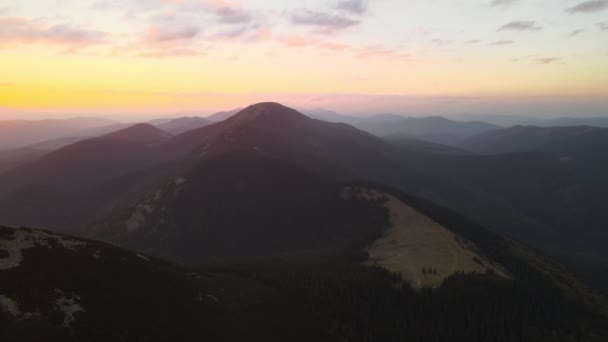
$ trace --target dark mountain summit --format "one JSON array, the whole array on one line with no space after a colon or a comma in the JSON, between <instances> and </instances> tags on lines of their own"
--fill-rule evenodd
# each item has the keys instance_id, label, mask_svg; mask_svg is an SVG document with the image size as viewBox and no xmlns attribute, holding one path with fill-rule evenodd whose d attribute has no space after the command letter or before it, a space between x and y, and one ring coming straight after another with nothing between
<instances>
[{"instance_id":1,"label":"dark mountain summit","mask_svg":"<svg viewBox=\"0 0 608 342\"><path fill-rule=\"evenodd\" d=\"M293 124L297 122L308 121L311 119L310 118L291 108L282 105L278 103L268 102L264 103L260 103L247 107L228 119L231 123L260 121L271 122L275 124L282 123L289 123Z\"/></svg>"}]
</instances>

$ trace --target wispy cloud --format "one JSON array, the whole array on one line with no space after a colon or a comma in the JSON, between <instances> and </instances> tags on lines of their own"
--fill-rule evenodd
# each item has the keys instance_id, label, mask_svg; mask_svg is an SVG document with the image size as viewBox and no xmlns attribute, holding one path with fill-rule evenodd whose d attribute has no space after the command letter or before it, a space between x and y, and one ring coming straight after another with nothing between
<instances>
[{"instance_id":1,"label":"wispy cloud","mask_svg":"<svg viewBox=\"0 0 608 342\"><path fill-rule=\"evenodd\" d=\"M536 64L548 65L552 64L563 63L563 59L561 57L549 56L545 56L530 55L518 58L514 58L510 61L515 62L526 62Z\"/></svg>"},{"instance_id":2,"label":"wispy cloud","mask_svg":"<svg viewBox=\"0 0 608 342\"><path fill-rule=\"evenodd\" d=\"M367 12L368 8L368 4L366 0L342 0L336 4L335 8L338 10L344 11L349 13L361 15Z\"/></svg>"},{"instance_id":3,"label":"wispy cloud","mask_svg":"<svg viewBox=\"0 0 608 342\"><path fill-rule=\"evenodd\" d=\"M97 44L104 43L108 33L98 31L85 29L64 24L52 25L45 25L39 20L32 20L27 18L13 17L0 17L0 44L4 43L15 44L36 44L59 45L68 47L72 49Z\"/></svg>"},{"instance_id":4,"label":"wispy cloud","mask_svg":"<svg viewBox=\"0 0 608 342\"><path fill-rule=\"evenodd\" d=\"M608 1L602 0L593 0L591 1L586 1L578 4L572 7L567 8L565 12L574 13L593 13L598 12L604 10L608 8Z\"/></svg>"},{"instance_id":5,"label":"wispy cloud","mask_svg":"<svg viewBox=\"0 0 608 342\"><path fill-rule=\"evenodd\" d=\"M542 30L542 27L538 26L535 21L512 21L499 27L499 31L513 30L516 31L537 31Z\"/></svg>"},{"instance_id":6,"label":"wispy cloud","mask_svg":"<svg viewBox=\"0 0 608 342\"><path fill-rule=\"evenodd\" d=\"M360 21L344 16L331 14L323 12L314 11L306 9L301 9L292 13L290 19L293 24L313 27L323 32L331 32L346 29L358 25Z\"/></svg>"},{"instance_id":7,"label":"wispy cloud","mask_svg":"<svg viewBox=\"0 0 608 342\"><path fill-rule=\"evenodd\" d=\"M579 35L585 32L585 30L583 29L578 29L573 31L572 31L566 35L569 38L571 38Z\"/></svg>"},{"instance_id":8,"label":"wispy cloud","mask_svg":"<svg viewBox=\"0 0 608 342\"><path fill-rule=\"evenodd\" d=\"M519 0L492 0L489 4L490 7L496 7L510 5L518 1Z\"/></svg>"},{"instance_id":9,"label":"wispy cloud","mask_svg":"<svg viewBox=\"0 0 608 342\"><path fill-rule=\"evenodd\" d=\"M497 40L499 41L494 41L487 44L491 46L496 46L509 45L514 44L514 41L510 40Z\"/></svg>"},{"instance_id":10,"label":"wispy cloud","mask_svg":"<svg viewBox=\"0 0 608 342\"><path fill-rule=\"evenodd\" d=\"M597 24L598 28L602 31L608 31L608 22L601 22Z\"/></svg>"},{"instance_id":11,"label":"wispy cloud","mask_svg":"<svg viewBox=\"0 0 608 342\"><path fill-rule=\"evenodd\" d=\"M558 57L541 57L539 58L535 58L534 61L540 64L551 64L556 63L562 61L562 59Z\"/></svg>"},{"instance_id":12,"label":"wispy cloud","mask_svg":"<svg viewBox=\"0 0 608 342\"><path fill-rule=\"evenodd\" d=\"M226 29L222 29L218 30L213 34L206 38L217 41L228 40L238 40L244 42L252 42L267 41L272 39L274 35L271 29L263 25L257 24L250 25L241 25L234 27L230 27Z\"/></svg>"},{"instance_id":13,"label":"wispy cloud","mask_svg":"<svg viewBox=\"0 0 608 342\"><path fill-rule=\"evenodd\" d=\"M0 87L9 87L13 85L13 83L11 82L0 82Z\"/></svg>"}]
</instances>

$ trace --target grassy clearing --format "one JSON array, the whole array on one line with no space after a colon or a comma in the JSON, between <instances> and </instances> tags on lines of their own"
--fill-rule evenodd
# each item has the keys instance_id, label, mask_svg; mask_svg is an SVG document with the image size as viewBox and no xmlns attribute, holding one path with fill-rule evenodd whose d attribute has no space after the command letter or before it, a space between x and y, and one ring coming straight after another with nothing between
<instances>
[{"instance_id":1,"label":"grassy clearing","mask_svg":"<svg viewBox=\"0 0 608 342\"><path fill-rule=\"evenodd\" d=\"M448 277L459 272L468 274L493 272L506 278L506 273L497 265L478 254L474 244L456 235L423 214L393 196L386 194L380 194L386 199L385 204L390 216L390 225L383 236L374 242L368 249L369 263L382 267L392 272L400 273L403 278L415 286L433 287L438 286Z\"/></svg>"}]
</instances>

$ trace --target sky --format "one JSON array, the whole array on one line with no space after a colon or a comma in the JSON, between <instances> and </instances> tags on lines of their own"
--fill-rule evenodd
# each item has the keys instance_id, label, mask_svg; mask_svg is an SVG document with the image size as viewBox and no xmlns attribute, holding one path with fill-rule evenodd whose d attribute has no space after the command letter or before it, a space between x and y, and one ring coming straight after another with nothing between
<instances>
[{"instance_id":1,"label":"sky","mask_svg":"<svg viewBox=\"0 0 608 342\"><path fill-rule=\"evenodd\" d=\"M460 115L587 116L608 116L608 0L232 0L0 0L0 119L90 115L118 117L189 113L207 113L239 107L262 101L276 101L301 109L322 108L355 115L391 112L413 116L434 115L456 116Z\"/></svg>"}]
</instances>

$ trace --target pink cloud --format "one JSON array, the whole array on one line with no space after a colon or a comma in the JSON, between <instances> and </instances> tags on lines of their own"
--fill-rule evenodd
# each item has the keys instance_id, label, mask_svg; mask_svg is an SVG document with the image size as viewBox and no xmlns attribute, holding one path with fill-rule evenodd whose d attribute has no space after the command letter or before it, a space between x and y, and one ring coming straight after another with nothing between
<instances>
[{"instance_id":1,"label":"pink cloud","mask_svg":"<svg viewBox=\"0 0 608 342\"><path fill-rule=\"evenodd\" d=\"M336 31L343 30L358 25L360 21L344 16L315 11L305 9L301 9L293 12L290 18L292 24L312 27L323 33L331 33Z\"/></svg>"},{"instance_id":2,"label":"pink cloud","mask_svg":"<svg viewBox=\"0 0 608 342\"><path fill-rule=\"evenodd\" d=\"M19 44L36 44L59 45L74 48L87 46L104 43L108 33L98 31L84 29L67 25L45 25L38 21L17 17L0 17L0 42L4 43Z\"/></svg>"},{"instance_id":3,"label":"pink cloud","mask_svg":"<svg viewBox=\"0 0 608 342\"><path fill-rule=\"evenodd\" d=\"M147 42L155 43L159 43L177 41L190 40L194 38L198 35L199 29L196 27L188 25L188 26L179 27L161 26L154 26L150 27L145 35L144 40Z\"/></svg>"}]
</instances>

